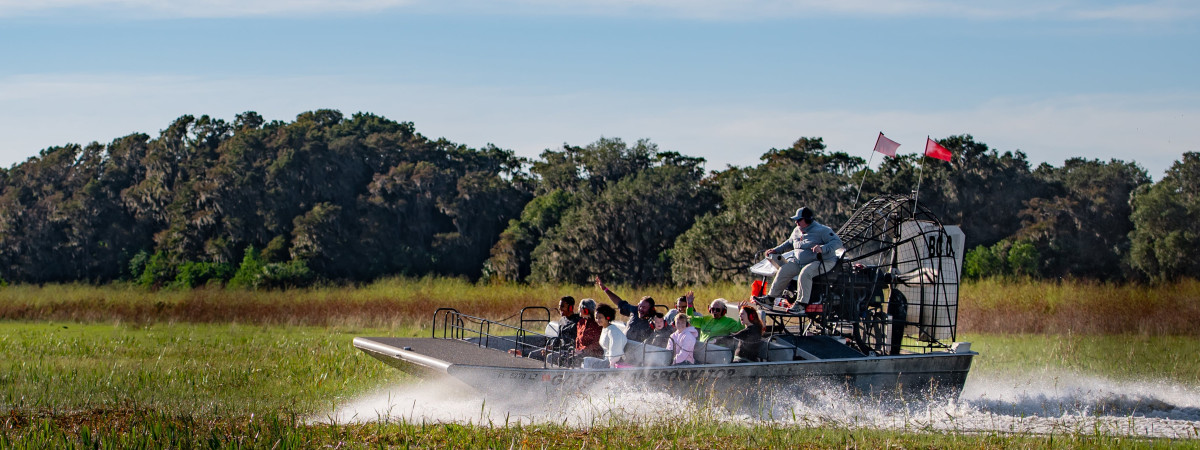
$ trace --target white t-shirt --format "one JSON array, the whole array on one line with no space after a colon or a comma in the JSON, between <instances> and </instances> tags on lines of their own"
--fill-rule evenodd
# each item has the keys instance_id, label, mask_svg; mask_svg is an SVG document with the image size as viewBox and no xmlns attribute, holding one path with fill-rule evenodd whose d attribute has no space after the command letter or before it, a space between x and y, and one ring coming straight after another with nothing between
<instances>
[{"instance_id":1,"label":"white t-shirt","mask_svg":"<svg viewBox=\"0 0 1200 450\"><path fill-rule=\"evenodd\" d=\"M624 333L614 324L610 322L610 325L603 329L600 338L600 344L604 352L604 356L611 364L619 362L623 354L624 348L627 343L627 339Z\"/></svg>"}]
</instances>

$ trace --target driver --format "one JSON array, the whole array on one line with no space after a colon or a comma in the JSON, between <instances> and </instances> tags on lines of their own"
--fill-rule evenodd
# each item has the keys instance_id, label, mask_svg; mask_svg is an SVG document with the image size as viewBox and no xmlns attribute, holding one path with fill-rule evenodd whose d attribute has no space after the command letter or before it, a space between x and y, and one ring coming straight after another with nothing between
<instances>
[{"instance_id":1,"label":"driver","mask_svg":"<svg viewBox=\"0 0 1200 450\"><path fill-rule=\"evenodd\" d=\"M776 299L779 298L791 279L800 274L799 287L801 294L797 302L787 312L794 313L803 313L811 298L812 278L820 272L830 270L836 261L835 251L843 246L842 241L832 229L815 221L813 210L802 206L791 219L796 225L789 238L779 245L764 252L765 256L770 257L774 254L780 253L785 262L779 267L766 296L755 297L755 301L766 308L772 308Z\"/></svg>"}]
</instances>

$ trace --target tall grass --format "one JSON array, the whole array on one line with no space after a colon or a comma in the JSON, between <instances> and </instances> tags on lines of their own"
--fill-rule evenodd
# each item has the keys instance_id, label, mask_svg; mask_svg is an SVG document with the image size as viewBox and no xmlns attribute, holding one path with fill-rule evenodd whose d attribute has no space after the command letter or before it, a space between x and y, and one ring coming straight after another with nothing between
<instances>
[{"instance_id":1,"label":"tall grass","mask_svg":"<svg viewBox=\"0 0 1200 450\"><path fill-rule=\"evenodd\" d=\"M130 285L115 284L97 287L77 284L36 286L19 285L0 288L0 320L47 320L86 323L105 322L160 323L164 322L229 323L391 328L426 326L436 307L452 307L466 313L495 319L509 317L524 306L537 305L553 308L561 295L572 295L578 300L591 297L606 303L607 297L592 285L552 284L541 285L477 284L460 279L427 277L423 278L392 278L357 287L327 287L282 291L244 291L210 287L191 290L150 290ZM1119 285L1081 281L1033 281L1013 282L988 280L963 283L959 292L959 333L1135 334L1200 336L1200 286L1200 282L1188 280L1168 285ZM631 303L647 295L668 306L689 289L666 286L635 287L616 285L612 289ZM706 303L715 297L736 301L748 298L748 286L727 283L695 288L697 303Z\"/></svg>"},{"instance_id":2,"label":"tall grass","mask_svg":"<svg viewBox=\"0 0 1200 450\"><path fill-rule=\"evenodd\" d=\"M326 287L280 291L253 291L208 287L191 290L151 290L128 284L97 286L70 284L36 286L19 285L0 288L0 320L46 320L88 322L118 321L140 323L167 322L222 323L229 322L296 325L393 328L428 322L437 307L453 307L465 313L492 318L508 317L526 306L544 306L554 309L560 296L569 295L579 300L590 297L608 303L607 297L596 286L561 284L528 285L508 284L501 285L475 284L462 279L426 277L422 278L392 278L357 287ZM660 303L673 306L676 298L686 293L680 288L657 286L636 289L618 285L610 287L632 303L644 296L652 296ZM741 285L725 284L696 289L697 302L706 302L714 298L744 299L749 291Z\"/></svg>"},{"instance_id":3,"label":"tall grass","mask_svg":"<svg viewBox=\"0 0 1200 450\"><path fill-rule=\"evenodd\" d=\"M1038 281L1006 282L995 279L962 284L959 313L959 331L964 332L990 333L1105 334L1177 335L1200 336L1200 285L1200 281L1184 280L1173 284L1152 286L1132 284L1127 285L1082 281Z\"/></svg>"}]
</instances>

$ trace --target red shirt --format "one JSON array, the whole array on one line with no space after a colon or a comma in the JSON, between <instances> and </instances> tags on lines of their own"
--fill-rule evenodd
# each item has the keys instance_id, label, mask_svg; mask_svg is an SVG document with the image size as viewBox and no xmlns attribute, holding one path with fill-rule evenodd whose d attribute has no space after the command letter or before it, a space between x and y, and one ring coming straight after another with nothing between
<instances>
[{"instance_id":1,"label":"red shirt","mask_svg":"<svg viewBox=\"0 0 1200 450\"><path fill-rule=\"evenodd\" d=\"M577 334L575 342L576 348L576 352L585 356L591 356L598 357L604 353L599 343L602 330L598 323L591 317L580 320L577 324Z\"/></svg>"}]
</instances>

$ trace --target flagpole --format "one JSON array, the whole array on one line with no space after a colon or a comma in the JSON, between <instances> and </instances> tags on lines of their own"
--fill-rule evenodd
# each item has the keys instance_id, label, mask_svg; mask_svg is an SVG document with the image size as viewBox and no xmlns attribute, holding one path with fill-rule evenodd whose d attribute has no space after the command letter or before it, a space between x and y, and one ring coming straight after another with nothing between
<instances>
[{"instance_id":1,"label":"flagpole","mask_svg":"<svg viewBox=\"0 0 1200 450\"><path fill-rule=\"evenodd\" d=\"M868 162L867 166L863 169L863 175L859 185L857 194L852 206L851 210L852 214L861 195L862 187L865 181L865 178L870 165L873 160L873 156L876 152L872 149Z\"/></svg>"},{"instance_id":2,"label":"flagpole","mask_svg":"<svg viewBox=\"0 0 1200 450\"><path fill-rule=\"evenodd\" d=\"M927 142L925 151L922 152L921 162L919 166L919 175L918 184L914 194L913 216L914 220L917 210L917 205L919 194L919 190L923 176L923 164L927 157L928 147L928 143L930 139L927 134Z\"/></svg>"},{"instance_id":3,"label":"flagpole","mask_svg":"<svg viewBox=\"0 0 1200 450\"><path fill-rule=\"evenodd\" d=\"M901 145L885 137L882 131L880 131L873 149L870 153L866 167L864 167L863 173L853 205L851 209L853 210L857 205L858 200L860 199L862 190L868 170L870 170L870 165L873 161L873 157L876 152L882 153L888 156L896 157L895 150Z\"/></svg>"}]
</instances>

